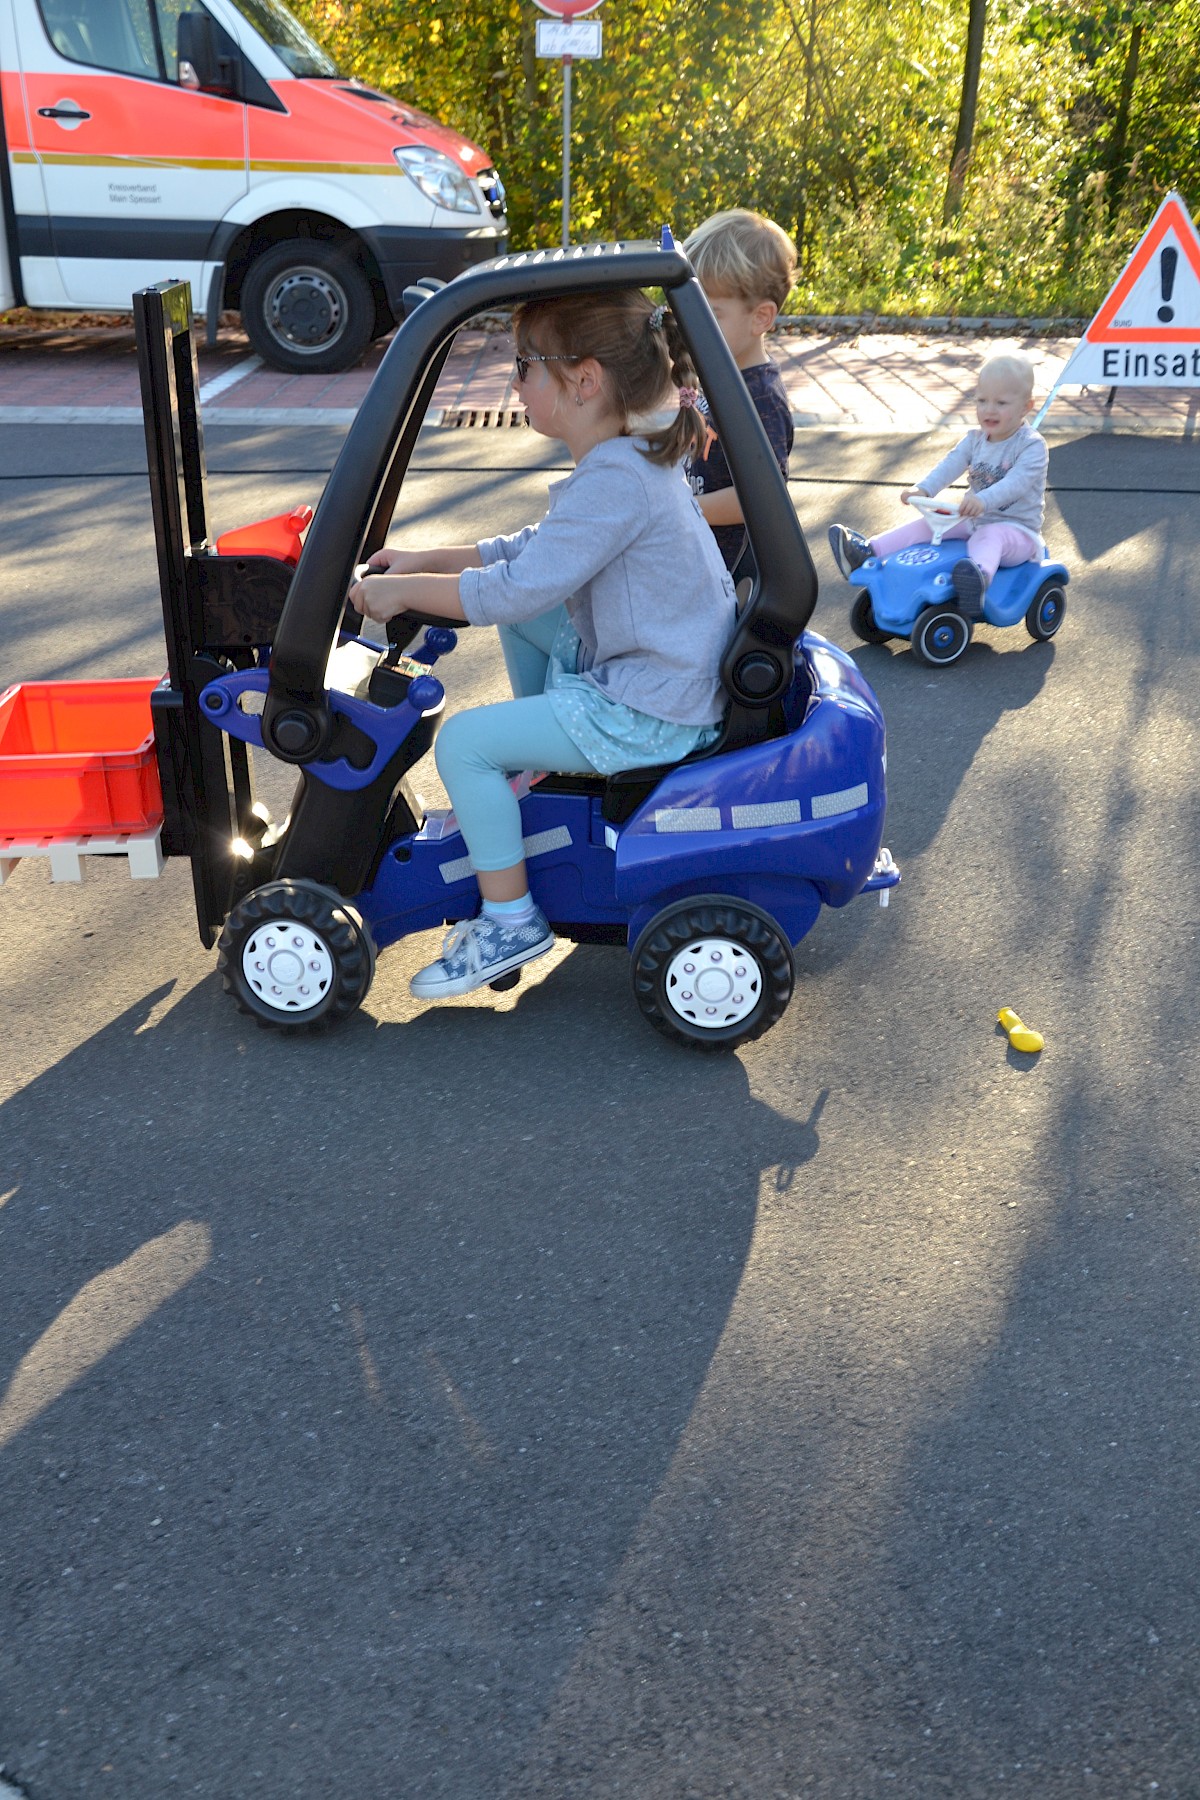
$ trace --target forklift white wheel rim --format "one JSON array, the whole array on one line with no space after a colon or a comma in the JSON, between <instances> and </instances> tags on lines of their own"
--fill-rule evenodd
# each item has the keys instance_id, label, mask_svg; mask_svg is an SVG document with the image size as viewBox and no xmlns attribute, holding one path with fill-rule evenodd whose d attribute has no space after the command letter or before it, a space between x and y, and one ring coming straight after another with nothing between
<instances>
[{"instance_id":1,"label":"forklift white wheel rim","mask_svg":"<svg viewBox=\"0 0 1200 1800\"><path fill-rule=\"evenodd\" d=\"M281 1013L294 1014L314 1009L325 999L334 978L334 961L324 940L308 926L293 920L275 919L259 925L247 941L242 953L242 973L248 986L264 1004Z\"/></svg>"},{"instance_id":2,"label":"forklift white wheel rim","mask_svg":"<svg viewBox=\"0 0 1200 1800\"><path fill-rule=\"evenodd\" d=\"M763 971L756 957L742 945L723 938L695 938L671 958L664 972L663 991L670 1009L694 1028L723 1031L746 1020L757 1007L763 991Z\"/></svg>"}]
</instances>

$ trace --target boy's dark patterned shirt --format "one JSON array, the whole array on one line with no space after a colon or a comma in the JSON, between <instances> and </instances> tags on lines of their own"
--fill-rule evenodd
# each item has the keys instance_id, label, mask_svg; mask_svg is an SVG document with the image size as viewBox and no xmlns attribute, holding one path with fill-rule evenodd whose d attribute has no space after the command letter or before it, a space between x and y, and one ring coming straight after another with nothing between
<instances>
[{"instance_id":1,"label":"boy's dark patterned shirt","mask_svg":"<svg viewBox=\"0 0 1200 1800\"><path fill-rule=\"evenodd\" d=\"M767 362L742 371L744 380L757 409L783 474L787 477L794 432L790 408L779 371L773 363ZM710 422L710 436L705 452L687 462L686 472L690 487L697 496L715 492L733 485L725 452ZM746 539L744 525L714 526L714 536L728 568L733 569ZM707 404L702 396L698 407L709 424Z\"/></svg>"}]
</instances>

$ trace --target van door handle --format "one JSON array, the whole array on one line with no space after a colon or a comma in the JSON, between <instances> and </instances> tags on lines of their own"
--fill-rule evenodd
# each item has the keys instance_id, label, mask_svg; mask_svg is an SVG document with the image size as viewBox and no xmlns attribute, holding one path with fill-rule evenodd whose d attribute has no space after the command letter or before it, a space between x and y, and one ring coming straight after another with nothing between
<instances>
[{"instance_id":1,"label":"van door handle","mask_svg":"<svg viewBox=\"0 0 1200 1800\"><path fill-rule=\"evenodd\" d=\"M92 115L71 105L60 104L55 106L38 108L38 116L50 119L71 119L82 122L89 119Z\"/></svg>"}]
</instances>

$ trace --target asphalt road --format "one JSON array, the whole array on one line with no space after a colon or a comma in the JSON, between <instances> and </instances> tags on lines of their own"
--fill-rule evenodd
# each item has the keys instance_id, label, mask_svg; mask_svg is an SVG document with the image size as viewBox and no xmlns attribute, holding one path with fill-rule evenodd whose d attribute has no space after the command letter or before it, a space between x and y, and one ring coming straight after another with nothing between
<instances>
[{"instance_id":1,"label":"asphalt road","mask_svg":"<svg viewBox=\"0 0 1200 1800\"><path fill-rule=\"evenodd\" d=\"M983 629L961 667L930 672L903 646L855 649L889 720L890 843L905 879L887 912L867 900L822 917L799 952L798 992L780 1026L733 1058L700 1058L664 1043L639 1019L621 950L563 946L511 993L423 1009L406 991L434 936L388 951L364 1010L334 1035L293 1040L254 1029L233 1010L196 935L186 866L141 883L107 860L70 888L27 860L0 895L0 1766L29 1800L157 1798L643 1800L1200 1796L1197 1187L1196 957L1200 509L1194 444L1101 436L1053 444L1049 538L1073 572L1066 625L1051 646ZM157 675L163 659L141 442L135 429L0 429L0 678ZM403 502L398 538L482 536L538 516L542 447L523 433L431 433ZM905 440L808 433L798 440L793 491L825 583L814 626L848 646L847 596L823 545L831 519L868 527L897 518L896 490L929 456ZM318 495L339 432L208 434L217 530ZM487 633L466 633L449 678L453 703L499 691L500 661ZM1040 1059L1012 1052L995 1021L1006 1003L1046 1035Z\"/></svg>"}]
</instances>

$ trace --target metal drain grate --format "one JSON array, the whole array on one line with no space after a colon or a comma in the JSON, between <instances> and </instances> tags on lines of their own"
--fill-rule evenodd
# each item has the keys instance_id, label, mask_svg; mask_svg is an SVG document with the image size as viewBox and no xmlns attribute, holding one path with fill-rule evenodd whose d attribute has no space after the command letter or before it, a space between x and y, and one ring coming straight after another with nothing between
<instances>
[{"instance_id":1,"label":"metal drain grate","mask_svg":"<svg viewBox=\"0 0 1200 1800\"><path fill-rule=\"evenodd\" d=\"M522 406L486 408L448 408L443 411L440 423L443 428L481 427L503 427L516 428L523 427L526 421L526 412Z\"/></svg>"}]
</instances>

